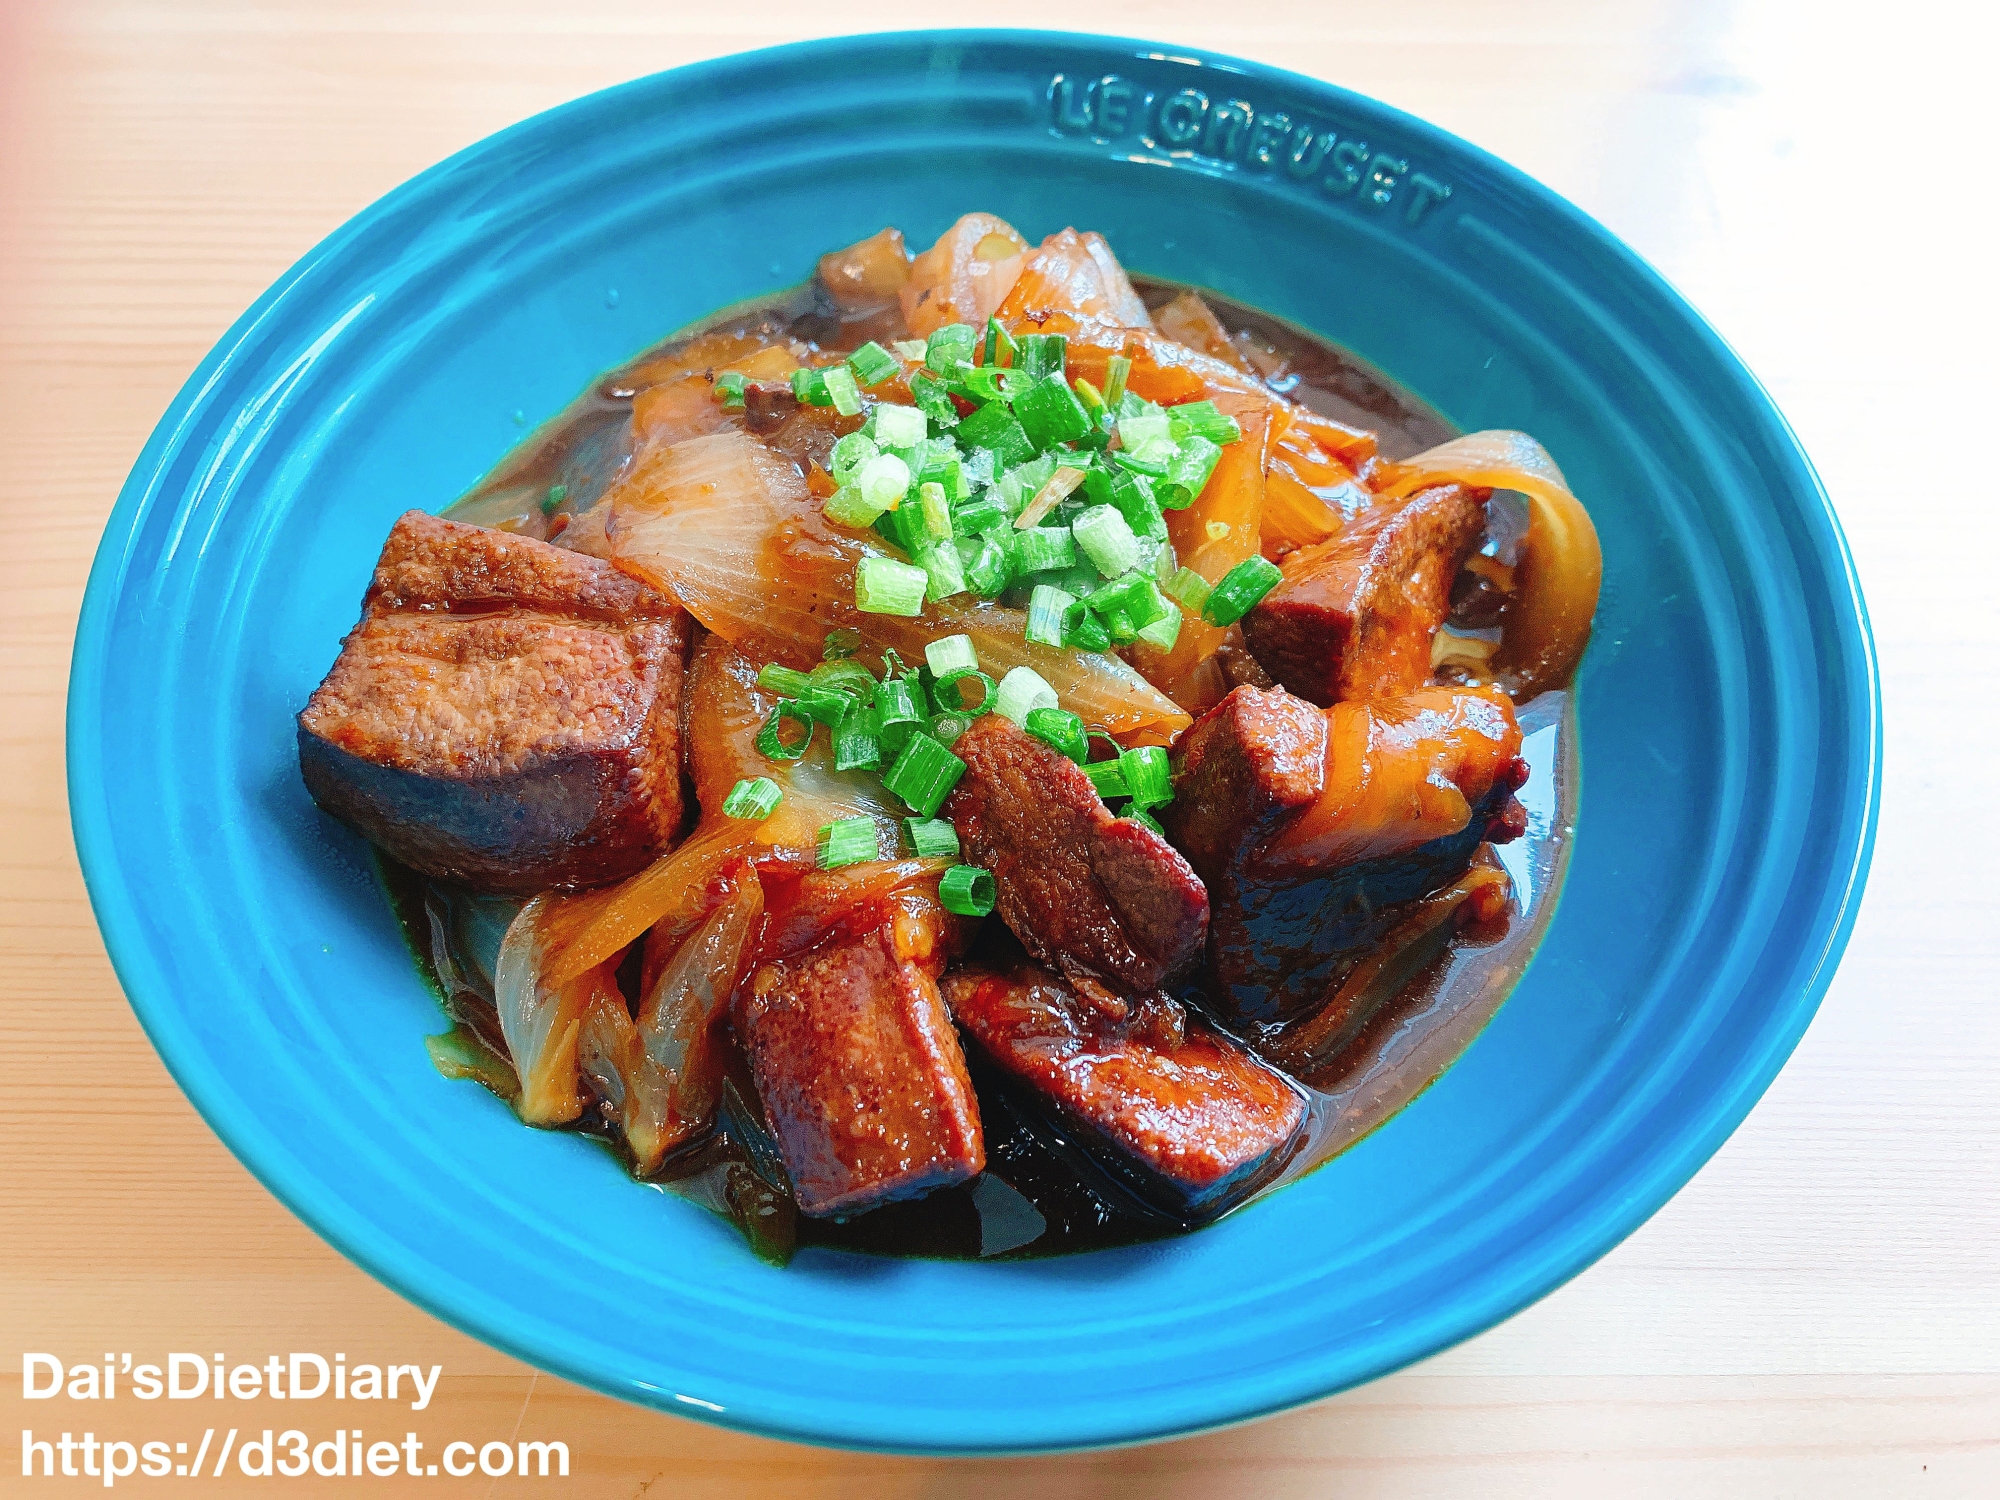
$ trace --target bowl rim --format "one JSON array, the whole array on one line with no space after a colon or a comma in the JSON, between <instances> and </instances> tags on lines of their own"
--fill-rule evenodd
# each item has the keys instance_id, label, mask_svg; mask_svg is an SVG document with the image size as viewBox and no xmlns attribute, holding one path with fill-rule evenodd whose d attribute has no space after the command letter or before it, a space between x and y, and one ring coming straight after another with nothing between
<instances>
[{"instance_id":1,"label":"bowl rim","mask_svg":"<svg viewBox=\"0 0 2000 1500\"><path fill-rule=\"evenodd\" d=\"M181 386L143 446L106 520L81 601L66 700L66 780L73 835L92 909L123 994L184 1096L259 1183L345 1257L446 1324L541 1369L627 1401L767 1437L859 1451L982 1454L1073 1451L1124 1446L1238 1425L1365 1383L1484 1332L1558 1289L1635 1231L1693 1177L1749 1113L1792 1053L1823 998L1853 928L1876 838L1881 792L1883 728L1878 659L1855 565L1827 491L1793 430L1761 383L1705 317L1639 254L1578 207L1529 175L1451 132L1353 90L1294 71L1210 50L1097 33L1001 28L865 32L737 52L629 79L543 110L468 145L361 208L299 258L234 321ZM1718 1088L1698 1128L1685 1131L1680 1149L1623 1180L1627 1192L1592 1218L1590 1233L1572 1235L1448 1328L1414 1323L1379 1355L1333 1386L1302 1371L1242 1378L1216 1392L1212 1418L1194 1424L1113 1423L1087 1441L1038 1439L1033 1432L991 1432L979 1443L935 1445L893 1434L816 1421L782 1396L712 1411L702 1403L669 1406L570 1357L565 1347L496 1320L408 1273L421 1266L306 1179L295 1179L237 1115L156 993L169 988L151 963L132 883L117 861L108 810L98 799L100 702L115 605L125 584L161 460L251 336L297 283L384 217L415 203L452 174L567 118L622 97L636 101L668 81L711 82L807 56L835 65L915 45L995 49L1088 48L1128 56L1150 52L1188 59L1244 79L1266 81L1474 165L1621 264L1736 383L1732 404L1766 425L1801 503L1799 515L1825 579L1839 583L1829 601L1855 628L1852 647L1821 666L1838 673L1866 716L1866 766L1841 789L1842 808L1856 828L1845 865L1828 868L1823 884L1838 902L1805 936L1820 942L1809 976L1776 1012L1760 1054L1739 1061L1735 1088Z\"/></svg>"}]
</instances>

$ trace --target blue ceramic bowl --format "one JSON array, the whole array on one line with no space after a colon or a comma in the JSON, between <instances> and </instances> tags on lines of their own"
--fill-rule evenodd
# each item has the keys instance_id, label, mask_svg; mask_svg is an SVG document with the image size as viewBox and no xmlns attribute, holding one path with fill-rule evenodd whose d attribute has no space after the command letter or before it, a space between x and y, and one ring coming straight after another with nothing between
<instances>
[{"instance_id":1,"label":"blue ceramic bowl","mask_svg":"<svg viewBox=\"0 0 2000 1500\"><path fill-rule=\"evenodd\" d=\"M1496 1323L1576 1274L1663 1204L1744 1117L1807 1025L1850 928L1874 828L1880 726L1871 646L1852 568L1822 490L1780 415L1715 333L1630 252L1553 194L1455 138L1353 94L1269 68L1132 42L1027 33L956 33L819 42L689 67L579 100L480 143L363 211L267 291L198 368L146 446L108 524L81 616L69 709L74 829L100 924L129 998L179 1084L252 1172L343 1253L441 1318L543 1367L617 1396L771 1435L880 1449L1010 1452L1150 1439L1270 1412L1379 1375ZM1157 1245L1034 1263L931 1263L811 1252L775 1271L702 1210L634 1185L591 1143L523 1128L487 1093L436 1075L419 1039L438 1024L358 842L309 804L295 765L292 718L331 661L393 517L446 503L595 374L709 309L804 279L820 252L895 223L921 244L968 208L993 209L1036 237L1070 223L1102 230L1133 269L1211 286L1358 349L1469 428L1522 427L1555 452L1602 531L1607 584L1579 687L1586 790L1566 896L1530 972L1464 1060L1399 1118L1320 1172L1202 1233Z\"/></svg>"}]
</instances>

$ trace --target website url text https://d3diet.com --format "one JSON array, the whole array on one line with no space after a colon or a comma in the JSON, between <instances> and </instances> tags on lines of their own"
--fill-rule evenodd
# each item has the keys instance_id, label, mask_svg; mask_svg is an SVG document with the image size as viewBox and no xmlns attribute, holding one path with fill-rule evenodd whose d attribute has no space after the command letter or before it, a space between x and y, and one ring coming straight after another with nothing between
<instances>
[{"instance_id":1,"label":"website url text https://d3diet.com","mask_svg":"<svg viewBox=\"0 0 2000 1500\"><path fill-rule=\"evenodd\" d=\"M391 1436L354 1427L210 1426L184 1439L108 1435L58 1418L58 1425L23 1428L19 1452L21 1477L93 1479L107 1489L129 1479L247 1477L568 1478L568 1445L521 1435L483 1439L455 1437L439 1445L410 1429ZM359 1409L339 1408L340 1419L357 1420L363 1412L405 1410L419 1414L429 1407L444 1374L442 1365L348 1363L345 1355L296 1352L269 1355L260 1362L231 1362L226 1356L174 1350L158 1363L105 1353L101 1362L68 1363L53 1353L32 1350L21 1357L22 1394L27 1402L224 1402L233 1417L240 1403L295 1402L369 1403Z\"/></svg>"}]
</instances>

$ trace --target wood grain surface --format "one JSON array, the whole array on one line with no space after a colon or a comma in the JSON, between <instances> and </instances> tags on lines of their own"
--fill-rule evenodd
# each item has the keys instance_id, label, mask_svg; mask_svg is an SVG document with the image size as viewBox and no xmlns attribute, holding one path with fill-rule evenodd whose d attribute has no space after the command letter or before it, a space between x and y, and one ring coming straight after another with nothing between
<instances>
[{"instance_id":1,"label":"wood grain surface","mask_svg":"<svg viewBox=\"0 0 2000 1500\"><path fill-rule=\"evenodd\" d=\"M563 1495L1989 1496L2000 1492L2000 916L1987 870L2000 828L1989 777L2000 687L2000 501L1984 461L1996 411L1991 14L1969 8L1794 6L1775 0L1386 0L1021 2L998 14L908 4L547 4L547 0L8 4L0 0L0 488L9 543L0 553L0 1367L24 1352L343 1350L349 1359L444 1364L440 1395L414 1422L433 1449L455 1437L561 1439L574 1457ZM1800 1051L1747 1123L1683 1193L1605 1261L1504 1327L1375 1385L1257 1425L1140 1451L962 1464L830 1453L748 1438L628 1407L537 1373L440 1325L342 1260L255 1184L183 1101L123 1002L94 928L67 831L61 734L68 651L86 573L106 512L147 433L201 355L254 296L322 235L423 166L530 113L601 86L690 60L816 34L939 22L1065 26L1182 40L1282 64L1372 93L1493 149L1579 203L1636 246L1714 320L1776 395L1826 477L1857 555L1880 646L1888 729L1882 825L1869 891L1845 964ZM10 1377L0 1493L49 1493L92 1480L22 1480L14 1431L90 1425L100 1436L181 1439L216 1418L195 1405L25 1403ZM303 1481L357 1494L428 1493L430 1481ZM546 1483L474 1479L458 1488L483 1496L550 1490ZM181 1491L232 1494L255 1486L228 1479Z\"/></svg>"}]
</instances>

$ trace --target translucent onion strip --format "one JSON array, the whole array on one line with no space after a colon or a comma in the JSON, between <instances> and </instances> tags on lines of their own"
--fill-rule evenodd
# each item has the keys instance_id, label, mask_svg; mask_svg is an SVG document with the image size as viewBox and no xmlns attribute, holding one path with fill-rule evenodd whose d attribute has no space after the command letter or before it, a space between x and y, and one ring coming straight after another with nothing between
<instances>
[{"instance_id":1,"label":"translucent onion strip","mask_svg":"<svg viewBox=\"0 0 2000 1500\"><path fill-rule=\"evenodd\" d=\"M575 1120L582 1113L578 1052L581 1022L599 986L610 987L609 971L601 967L583 972L565 983L551 983L546 974L547 947L541 925L549 896L527 902L502 939L495 972L495 1002L501 1029L521 1085L514 1106L527 1125L557 1125Z\"/></svg>"},{"instance_id":2,"label":"translucent onion strip","mask_svg":"<svg viewBox=\"0 0 2000 1500\"><path fill-rule=\"evenodd\" d=\"M1515 491L1528 498L1529 530L1521 545L1516 589L1504 618L1502 643L1491 664L1492 679L1519 702L1565 683L1587 644L1601 584L1603 555L1594 525L1549 454L1532 438L1520 432L1495 430L1468 434L1398 464L1383 494L1393 498L1444 482Z\"/></svg>"}]
</instances>

